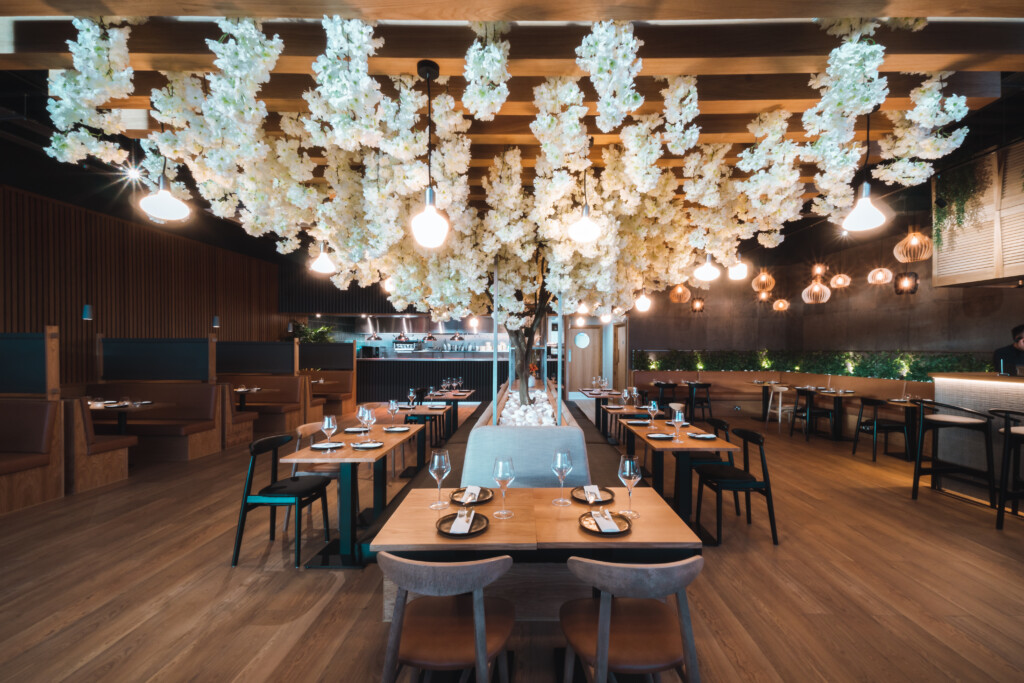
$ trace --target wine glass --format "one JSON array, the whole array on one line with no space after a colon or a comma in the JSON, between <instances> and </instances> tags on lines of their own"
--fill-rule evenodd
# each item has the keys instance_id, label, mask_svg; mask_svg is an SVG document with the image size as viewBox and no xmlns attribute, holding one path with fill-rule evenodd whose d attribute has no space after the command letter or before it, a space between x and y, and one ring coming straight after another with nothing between
<instances>
[{"instance_id":1,"label":"wine glass","mask_svg":"<svg viewBox=\"0 0 1024 683\"><path fill-rule=\"evenodd\" d=\"M449 455L447 449L437 449L432 451L429 469L430 474L434 477L437 482L438 490L438 500L430 505L430 509L440 510L449 507L449 502L441 498L441 483L451 470L451 465Z\"/></svg>"},{"instance_id":2,"label":"wine glass","mask_svg":"<svg viewBox=\"0 0 1024 683\"><path fill-rule=\"evenodd\" d=\"M321 426L321 430L326 437L326 441L330 442L330 441L337 428L336 416L332 415L324 415Z\"/></svg>"},{"instance_id":3,"label":"wine glass","mask_svg":"<svg viewBox=\"0 0 1024 683\"><path fill-rule=\"evenodd\" d=\"M639 393L637 388L638 387L634 386L630 388L631 398L634 405L639 405Z\"/></svg>"},{"instance_id":4,"label":"wine glass","mask_svg":"<svg viewBox=\"0 0 1024 683\"><path fill-rule=\"evenodd\" d=\"M680 429L685 421L685 413L682 411L675 411L673 420L675 431L675 435L672 443L682 443L679 434Z\"/></svg>"},{"instance_id":5,"label":"wine glass","mask_svg":"<svg viewBox=\"0 0 1024 683\"><path fill-rule=\"evenodd\" d=\"M368 430L367 417L369 411L367 407L364 405L358 407L356 416L359 423L361 427Z\"/></svg>"},{"instance_id":6,"label":"wine glass","mask_svg":"<svg viewBox=\"0 0 1024 683\"><path fill-rule=\"evenodd\" d=\"M394 425L395 418L399 410L398 400L390 400L388 406L387 411L391 416L391 424Z\"/></svg>"},{"instance_id":7,"label":"wine glass","mask_svg":"<svg viewBox=\"0 0 1024 683\"><path fill-rule=\"evenodd\" d=\"M659 411L659 407L657 401L652 400L648 405L646 409L650 416L652 426L655 417Z\"/></svg>"},{"instance_id":8,"label":"wine glass","mask_svg":"<svg viewBox=\"0 0 1024 683\"><path fill-rule=\"evenodd\" d=\"M618 474L619 479L627 488L629 503L629 509L618 513L630 519L635 519L639 517L639 513L632 510L632 493L633 487L641 480L641 473L640 464L636 456L623 455L620 459Z\"/></svg>"},{"instance_id":9,"label":"wine glass","mask_svg":"<svg viewBox=\"0 0 1024 683\"><path fill-rule=\"evenodd\" d=\"M367 429L364 440L366 442L370 441L370 431L376 422L376 414L374 408L368 406L365 410L365 425Z\"/></svg>"},{"instance_id":10,"label":"wine glass","mask_svg":"<svg viewBox=\"0 0 1024 683\"><path fill-rule=\"evenodd\" d=\"M508 519L513 517L514 513L506 508L506 492L509 485L515 478L515 470L511 457L497 457L494 462L492 474L495 481L499 486L502 494L502 509L494 513L495 519Z\"/></svg>"},{"instance_id":11,"label":"wine glass","mask_svg":"<svg viewBox=\"0 0 1024 683\"><path fill-rule=\"evenodd\" d=\"M414 401L416 396L415 388L409 388L407 396L409 402L409 406L412 407Z\"/></svg>"},{"instance_id":12,"label":"wine glass","mask_svg":"<svg viewBox=\"0 0 1024 683\"><path fill-rule=\"evenodd\" d=\"M460 376L457 381L459 389L461 390L464 384L464 378Z\"/></svg>"},{"instance_id":13,"label":"wine glass","mask_svg":"<svg viewBox=\"0 0 1024 683\"><path fill-rule=\"evenodd\" d=\"M598 382L598 378L595 376L592 377L591 386L592 390L596 389Z\"/></svg>"},{"instance_id":14,"label":"wine glass","mask_svg":"<svg viewBox=\"0 0 1024 683\"><path fill-rule=\"evenodd\" d=\"M554 454L551 467L558 478L560 483L560 497L552 501L553 505L562 507L568 506L572 503L564 497L564 481L566 477L572 470L572 460L569 452L565 451L559 451Z\"/></svg>"},{"instance_id":15,"label":"wine glass","mask_svg":"<svg viewBox=\"0 0 1024 683\"><path fill-rule=\"evenodd\" d=\"M629 395L629 390L623 389L620 396L622 405L624 406L628 405Z\"/></svg>"}]
</instances>

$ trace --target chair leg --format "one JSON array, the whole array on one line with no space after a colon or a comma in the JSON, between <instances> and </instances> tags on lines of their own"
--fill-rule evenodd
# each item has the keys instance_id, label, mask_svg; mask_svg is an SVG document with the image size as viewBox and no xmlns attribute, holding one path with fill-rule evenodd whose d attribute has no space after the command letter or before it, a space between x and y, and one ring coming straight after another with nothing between
<instances>
[{"instance_id":1,"label":"chair leg","mask_svg":"<svg viewBox=\"0 0 1024 683\"><path fill-rule=\"evenodd\" d=\"M320 496L324 531L325 541L330 542L329 517L326 496L326 490L324 490Z\"/></svg>"},{"instance_id":2,"label":"chair leg","mask_svg":"<svg viewBox=\"0 0 1024 683\"><path fill-rule=\"evenodd\" d=\"M1001 464L1001 471L997 505L996 529L999 530L1003 529L1005 510L1005 501L1010 481L1010 468L1012 460L1010 450L1008 446L1010 437L1007 435L1004 449L1003 460Z\"/></svg>"},{"instance_id":3,"label":"chair leg","mask_svg":"<svg viewBox=\"0 0 1024 683\"><path fill-rule=\"evenodd\" d=\"M567 643L563 669L563 683L573 683L575 665L575 654L571 645Z\"/></svg>"},{"instance_id":4,"label":"chair leg","mask_svg":"<svg viewBox=\"0 0 1024 683\"><path fill-rule=\"evenodd\" d=\"M861 431L861 423L859 417L855 429L855 433L853 441L852 450L852 455L856 455L857 447L859 442L859 438Z\"/></svg>"},{"instance_id":5,"label":"chair leg","mask_svg":"<svg viewBox=\"0 0 1024 683\"><path fill-rule=\"evenodd\" d=\"M284 520L282 524L282 533L287 532L291 516L291 507L289 506L285 508Z\"/></svg>"},{"instance_id":6,"label":"chair leg","mask_svg":"<svg viewBox=\"0 0 1024 683\"><path fill-rule=\"evenodd\" d=\"M232 567L237 566L238 556L239 558L240 548L248 511L246 503L243 501L240 513L236 534L231 564Z\"/></svg>"},{"instance_id":7,"label":"chair leg","mask_svg":"<svg viewBox=\"0 0 1024 683\"><path fill-rule=\"evenodd\" d=\"M275 540L276 513L276 506L270 506L270 540Z\"/></svg>"},{"instance_id":8,"label":"chair leg","mask_svg":"<svg viewBox=\"0 0 1024 683\"><path fill-rule=\"evenodd\" d=\"M500 683L509 683L508 656L507 650L503 650L498 656L498 661L499 679Z\"/></svg>"},{"instance_id":9,"label":"chair leg","mask_svg":"<svg viewBox=\"0 0 1024 683\"><path fill-rule=\"evenodd\" d=\"M990 506L993 507L996 505L996 496L993 447L991 428L986 427L985 433L987 468L987 477L989 490ZM1006 440L1012 438L1010 434L1006 434Z\"/></svg>"},{"instance_id":10,"label":"chair leg","mask_svg":"<svg viewBox=\"0 0 1024 683\"><path fill-rule=\"evenodd\" d=\"M747 523L748 525L752 524L751 509L751 495L749 491L745 491L745 499L746 511Z\"/></svg>"},{"instance_id":11,"label":"chair leg","mask_svg":"<svg viewBox=\"0 0 1024 683\"><path fill-rule=\"evenodd\" d=\"M300 558L301 536L301 511L299 498L295 500L295 537L294 541L295 549L295 569L299 568Z\"/></svg>"},{"instance_id":12,"label":"chair leg","mask_svg":"<svg viewBox=\"0 0 1024 683\"><path fill-rule=\"evenodd\" d=\"M916 500L918 497L919 485L921 473L921 465L923 446L927 431L922 429L918 437L917 447L915 456L915 460L912 489L912 500Z\"/></svg>"},{"instance_id":13,"label":"chair leg","mask_svg":"<svg viewBox=\"0 0 1024 683\"><path fill-rule=\"evenodd\" d=\"M872 423L872 461L875 462L877 461L877 421Z\"/></svg>"},{"instance_id":14,"label":"chair leg","mask_svg":"<svg viewBox=\"0 0 1024 683\"><path fill-rule=\"evenodd\" d=\"M765 494L772 536L774 546L779 544L775 518L773 500L770 485L765 490Z\"/></svg>"},{"instance_id":15,"label":"chair leg","mask_svg":"<svg viewBox=\"0 0 1024 683\"><path fill-rule=\"evenodd\" d=\"M720 487L715 489L716 497L716 528L717 532L716 536L718 545L720 545L722 541L722 533L723 523L722 518L723 514L722 505L722 491Z\"/></svg>"},{"instance_id":16,"label":"chair leg","mask_svg":"<svg viewBox=\"0 0 1024 683\"><path fill-rule=\"evenodd\" d=\"M738 491L733 491L734 497L734 501L736 513L737 517L741 515L741 511L740 506Z\"/></svg>"},{"instance_id":17,"label":"chair leg","mask_svg":"<svg viewBox=\"0 0 1024 683\"><path fill-rule=\"evenodd\" d=\"M701 516L704 481L702 477L698 474L698 484L697 482L698 490L696 504L695 525L699 528Z\"/></svg>"}]
</instances>

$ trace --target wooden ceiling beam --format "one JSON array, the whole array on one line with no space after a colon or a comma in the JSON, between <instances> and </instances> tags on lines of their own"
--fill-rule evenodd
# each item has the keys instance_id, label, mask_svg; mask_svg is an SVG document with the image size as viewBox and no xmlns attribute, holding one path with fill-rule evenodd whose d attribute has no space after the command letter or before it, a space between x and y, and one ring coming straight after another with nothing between
<instances>
[{"instance_id":1,"label":"wooden ceiling beam","mask_svg":"<svg viewBox=\"0 0 1024 683\"><path fill-rule=\"evenodd\" d=\"M822 15L821 0L721 0L711 3L698 0L634 0L626 4L616 0L590 0L572 3L523 3L519 0L483 0L470 4L454 3L449 0L423 0L413 3L390 0L350 0L342 4L332 0L296 0L283 6L276 0L82 0L59 2L52 0L6 0L0 6L1 16L60 16L72 13L82 16L116 15L133 16L232 16L278 17L284 14L293 17L319 18L325 14L341 13L345 16L370 20L443 21L460 20L489 21L595 21L609 19L642 21L811 18ZM883 3L873 0L830 0L828 10L830 16L873 16L883 13L889 16L945 16L1024 17L1024 6L1014 0L979 0L966 4L959 0L887 0Z\"/></svg>"}]
</instances>

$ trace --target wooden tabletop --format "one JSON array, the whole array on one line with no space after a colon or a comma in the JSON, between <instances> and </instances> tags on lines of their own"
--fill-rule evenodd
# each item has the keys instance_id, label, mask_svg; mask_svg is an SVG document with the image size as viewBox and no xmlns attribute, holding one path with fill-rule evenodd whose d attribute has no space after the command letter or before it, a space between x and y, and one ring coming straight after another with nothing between
<instances>
[{"instance_id":1,"label":"wooden tabletop","mask_svg":"<svg viewBox=\"0 0 1024 683\"><path fill-rule=\"evenodd\" d=\"M605 405L601 406L602 410L606 411L612 414L620 415L627 414L627 415L640 414L649 415L645 406L615 406ZM656 415L664 415L663 411L659 410Z\"/></svg>"},{"instance_id":2,"label":"wooden tabletop","mask_svg":"<svg viewBox=\"0 0 1024 683\"><path fill-rule=\"evenodd\" d=\"M392 433L384 432L383 428L391 425L376 425L372 427L369 434L370 440L383 442L383 447L367 450L357 450L352 448L351 443L366 440L366 434L346 434L342 432L333 434L332 441L345 444L341 448L330 450L317 450L307 447L279 459L283 463L330 464L353 463L372 463L382 458L395 447L416 436L419 431L425 429L425 425L419 424L397 425L409 427L409 431Z\"/></svg>"},{"instance_id":3,"label":"wooden tabletop","mask_svg":"<svg viewBox=\"0 0 1024 683\"><path fill-rule=\"evenodd\" d=\"M90 404L90 410L94 411L125 412L138 412L161 408L165 408L170 407L175 404L167 402L151 402L140 405L135 405L131 403L124 405L112 405L94 406Z\"/></svg>"},{"instance_id":4,"label":"wooden tabletop","mask_svg":"<svg viewBox=\"0 0 1024 683\"><path fill-rule=\"evenodd\" d=\"M449 391L446 392L438 391L433 394L428 395L424 400L465 400L472 396L476 391L472 389L471 390Z\"/></svg>"},{"instance_id":5,"label":"wooden tabletop","mask_svg":"<svg viewBox=\"0 0 1024 683\"><path fill-rule=\"evenodd\" d=\"M414 415L418 416L429 415L434 415L436 416L443 415L452 410L452 406L448 405L436 406L432 407L425 404L415 406L411 409L404 405L400 405L400 409L397 415L396 420L402 416L407 415Z\"/></svg>"},{"instance_id":6,"label":"wooden tabletop","mask_svg":"<svg viewBox=\"0 0 1024 683\"><path fill-rule=\"evenodd\" d=\"M413 489L370 544L370 551L508 550L614 548L701 548L698 538L653 489L644 487L633 490L633 509L641 515L633 524L632 533L619 537L601 537L581 531L578 517L590 510L590 506L576 503L566 507L553 506L550 502L559 496L559 488L509 488L507 495L507 508L515 513L512 519L494 519L494 513L502 507L500 490L494 486L495 497L486 504L475 507L477 513L487 515L489 522L489 529L479 536L465 539L452 539L438 535L435 524L439 518L456 511L459 507L452 505L442 511L430 510L429 505L437 499L437 489ZM612 488L616 499L607 507L612 511L625 510L629 504L625 487ZM444 488L441 495L446 501L453 488Z\"/></svg>"},{"instance_id":7,"label":"wooden tabletop","mask_svg":"<svg viewBox=\"0 0 1024 683\"><path fill-rule=\"evenodd\" d=\"M591 398L605 398L621 396L621 390L609 389L605 390L585 389L581 389L581 393Z\"/></svg>"},{"instance_id":8,"label":"wooden tabletop","mask_svg":"<svg viewBox=\"0 0 1024 683\"><path fill-rule=\"evenodd\" d=\"M665 451L740 451L740 446L718 437L714 439L696 439L688 436L686 432L701 433L709 433L692 424L680 428L680 436L681 444L669 439L651 439L648 435L654 432L674 434L674 427L668 426L666 421L655 421L653 425L649 426L630 425L627 421L620 422L641 441L654 450Z\"/></svg>"}]
</instances>

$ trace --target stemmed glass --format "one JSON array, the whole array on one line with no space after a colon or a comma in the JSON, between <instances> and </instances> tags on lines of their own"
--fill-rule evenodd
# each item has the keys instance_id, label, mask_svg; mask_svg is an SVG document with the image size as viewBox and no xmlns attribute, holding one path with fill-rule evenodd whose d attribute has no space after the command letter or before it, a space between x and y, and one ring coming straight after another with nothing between
<instances>
[{"instance_id":1,"label":"stemmed glass","mask_svg":"<svg viewBox=\"0 0 1024 683\"><path fill-rule=\"evenodd\" d=\"M447 449L438 449L432 451L429 469L430 474L434 477L437 482L438 490L438 500L430 505L430 509L440 510L449 507L449 502L441 498L441 483L451 470L451 465L449 455Z\"/></svg>"},{"instance_id":2,"label":"stemmed glass","mask_svg":"<svg viewBox=\"0 0 1024 683\"><path fill-rule=\"evenodd\" d=\"M659 411L659 407L657 401L652 400L646 408L647 412L649 413L652 426L655 417Z\"/></svg>"},{"instance_id":3,"label":"stemmed glass","mask_svg":"<svg viewBox=\"0 0 1024 683\"><path fill-rule=\"evenodd\" d=\"M399 410L398 400L390 400L388 406L387 411L391 416L391 424L394 425L395 418Z\"/></svg>"},{"instance_id":4,"label":"stemmed glass","mask_svg":"<svg viewBox=\"0 0 1024 683\"><path fill-rule=\"evenodd\" d=\"M639 393L637 387L633 385L630 389L632 401L634 405L639 405Z\"/></svg>"},{"instance_id":5,"label":"stemmed glass","mask_svg":"<svg viewBox=\"0 0 1024 683\"><path fill-rule=\"evenodd\" d=\"M559 451L554 454L551 467L558 478L560 483L560 496L551 503L556 506L568 506L572 503L564 497L564 481L566 477L572 470L572 460L569 452L565 451Z\"/></svg>"},{"instance_id":6,"label":"stemmed glass","mask_svg":"<svg viewBox=\"0 0 1024 683\"><path fill-rule=\"evenodd\" d=\"M598 378L595 376L592 377L591 386L592 390L597 388Z\"/></svg>"},{"instance_id":7,"label":"stemmed glass","mask_svg":"<svg viewBox=\"0 0 1024 683\"><path fill-rule=\"evenodd\" d=\"M672 443L680 443L682 442L679 436L680 429L685 421L685 413L682 411L675 411L673 422L675 430L675 435Z\"/></svg>"},{"instance_id":8,"label":"stemmed glass","mask_svg":"<svg viewBox=\"0 0 1024 683\"><path fill-rule=\"evenodd\" d=\"M495 519L508 519L513 517L514 513L506 508L506 492L509 485L515 478L515 470L511 457L497 457L494 462L492 473L495 482L499 485L502 495L502 509L494 513Z\"/></svg>"},{"instance_id":9,"label":"stemmed glass","mask_svg":"<svg viewBox=\"0 0 1024 683\"><path fill-rule=\"evenodd\" d=\"M407 396L408 398L409 406L412 407L414 401L416 396L415 388L409 388Z\"/></svg>"},{"instance_id":10,"label":"stemmed glass","mask_svg":"<svg viewBox=\"0 0 1024 683\"><path fill-rule=\"evenodd\" d=\"M457 380L457 384L459 389L461 390L463 386L464 382L463 377L459 376Z\"/></svg>"},{"instance_id":11,"label":"stemmed glass","mask_svg":"<svg viewBox=\"0 0 1024 683\"><path fill-rule=\"evenodd\" d=\"M628 405L629 395L629 390L623 389L621 393L621 401L623 406Z\"/></svg>"},{"instance_id":12,"label":"stemmed glass","mask_svg":"<svg viewBox=\"0 0 1024 683\"><path fill-rule=\"evenodd\" d=\"M337 429L337 423L334 415L324 415L321 426L321 430L326 437L326 441L329 442Z\"/></svg>"},{"instance_id":13,"label":"stemmed glass","mask_svg":"<svg viewBox=\"0 0 1024 683\"><path fill-rule=\"evenodd\" d=\"M431 403L433 402L433 398L435 391L435 387L433 386L429 386L429 391L428 395L430 398Z\"/></svg>"},{"instance_id":14,"label":"stemmed glass","mask_svg":"<svg viewBox=\"0 0 1024 683\"><path fill-rule=\"evenodd\" d=\"M633 487L641 480L641 473L640 464L636 456L623 455L620 459L618 474L619 479L627 488L629 500L629 509L625 511L620 511L619 514L631 519L639 518L640 514L632 510L632 493Z\"/></svg>"},{"instance_id":15,"label":"stemmed glass","mask_svg":"<svg viewBox=\"0 0 1024 683\"><path fill-rule=\"evenodd\" d=\"M364 442L370 442L370 431L376 422L376 415L375 410L371 407L367 407L365 411L365 424L367 428L367 432L365 434Z\"/></svg>"}]
</instances>

